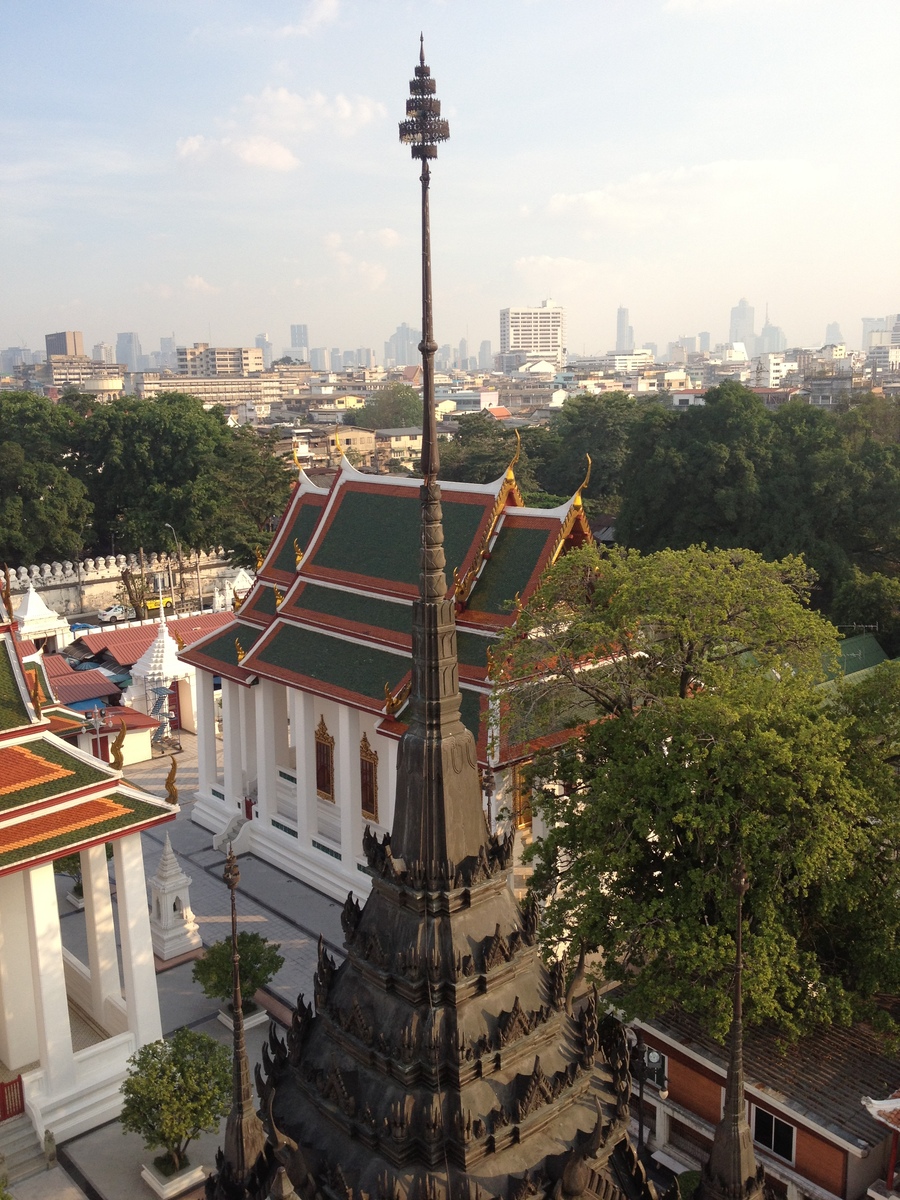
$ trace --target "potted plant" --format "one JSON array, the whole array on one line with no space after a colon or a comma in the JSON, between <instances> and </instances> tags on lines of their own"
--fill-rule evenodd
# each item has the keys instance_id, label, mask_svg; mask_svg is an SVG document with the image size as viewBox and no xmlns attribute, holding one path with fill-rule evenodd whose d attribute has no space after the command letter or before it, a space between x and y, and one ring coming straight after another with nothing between
<instances>
[{"instance_id":1,"label":"potted plant","mask_svg":"<svg viewBox=\"0 0 900 1200\"><path fill-rule=\"evenodd\" d=\"M267 1020L267 1013L255 1004L252 998L258 990L266 985L283 966L285 960L279 953L280 943L270 943L266 937L255 932L241 931L238 935L237 944L240 961L240 974L243 1012L248 1027ZM205 995L226 1005L226 1011L220 1011L219 1018L227 1027L232 1027L233 966L231 937L210 945L203 957L194 962L193 978L201 987Z\"/></svg>"},{"instance_id":2,"label":"potted plant","mask_svg":"<svg viewBox=\"0 0 900 1200\"><path fill-rule=\"evenodd\" d=\"M165 1152L143 1167L142 1177L156 1194L165 1199L176 1195L204 1179L207 1171L202 1165L192 1169L186 1154L188 1144L203 1132L215 1132L230 1106L232 1063L228 1049L207 1035L181 1028L168 1040L163 1039L144 1046L128 1060L129 1072L122 1086L124 1101L121 1117L122 1132L139 1134L148 1150L161 1149Z\"/></svg>"}]
</instances>

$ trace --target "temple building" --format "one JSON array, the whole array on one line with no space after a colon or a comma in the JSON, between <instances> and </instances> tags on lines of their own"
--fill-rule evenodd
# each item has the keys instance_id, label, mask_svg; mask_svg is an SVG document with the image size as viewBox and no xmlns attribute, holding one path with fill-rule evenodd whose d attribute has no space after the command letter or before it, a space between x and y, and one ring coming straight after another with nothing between
<instances>
[{"instance_id":1,"label":"temple building","mask_svg":"<svg viewBox=\"0 0 900 1200\"><path fill-rule=\"evenodd\" d=\"M365 827L381 835L392 827L399 742L409 719L413 605L419 585L419 479L362 474L345 459L330 489L319 488L303 472L251 590L229 625L192 644L179 657L196 668L199 787L191 817L217 833L239 812L250 818L237 845L283 867L336 899L369 894L362 844ZM531 816L518 771L529 750L503 742L492 724L488 660L493 643L515 622L517 604L527 602L548 564L591 537L578 491L571 501L552 510L526 507L515 480L514 461L502 477L489 484L442 483L444 545L451 582L447 594L455 606L463 721L475 739L487 814L509 813L516 827L528 829ZM217 766L217 725L221 726L222 764Z\"/></svg>"},{"instance_id":2,"label":"temple building","mask_svg":"<svg viewBox=\"0 0 900 1200\"><path fill-rule=\"evenodd\" d=\"M6 1116L11 1103L29 1116L40 1139L49 1129L59 1142L118 1116L127 1059L141 1046L162 1037L140 832L175 818L173 807L123 782L121 772L63 740L52 730L69 733L78 716L58 709L45 714L40 700L50 686L38 663L23 667L7 595L0 603L0 1067ZM62 945L54 859L79 854L87 935L87 963L81 961ZM113 850L120 952L117 943L106 849Z\"/></svg>"}]
</instances>

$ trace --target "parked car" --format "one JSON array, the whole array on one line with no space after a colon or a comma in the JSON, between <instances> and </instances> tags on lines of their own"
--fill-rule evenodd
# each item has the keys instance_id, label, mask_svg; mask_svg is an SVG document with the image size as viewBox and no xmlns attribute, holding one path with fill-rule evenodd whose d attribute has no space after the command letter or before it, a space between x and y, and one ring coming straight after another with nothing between
<instances>
[{"instance_id":1,"label":"parked car","mask_svg":"<svg viewBox=\"0 0 900 1200\"><path fill-rule=\"evenodd\" d=\"M130 620L134 619L135 614L133 609L120 604L113 604L98 612L98 619L104 623L114 623L119 621Z\"/></svg>"},{"instance_id":2,"label":"parked car","mask_svg":"<svg viewBox=\"0 0 900 1200\"><path fill-rule=\"evenodd\" d=\"M153 597L146 600L146 608L149 613L157 613L160 609L160 601L159 597ZM163 597L163 607L166 612L173 612L174 606L171 597Z\"/></svg>"}]
</instances>

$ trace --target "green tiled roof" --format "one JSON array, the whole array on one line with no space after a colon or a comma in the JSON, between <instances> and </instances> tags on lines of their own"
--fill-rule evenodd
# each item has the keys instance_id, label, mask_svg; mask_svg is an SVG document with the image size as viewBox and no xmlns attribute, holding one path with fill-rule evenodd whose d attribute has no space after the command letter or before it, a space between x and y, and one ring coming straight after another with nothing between
<instances>
[{"instance_id":1,"label":"green tiled roof","mask_svg":"<svg viewBox=\"0 0 900 1200\"><path fill-rule=\"evenodd\" d=\"M296 559L294 543L295 538L301 550L305 551L312 533L324 510L322 503L305 502L301 500L298 510L286 533L279 535L285 539L271 566L277 570L292 573L296 570Z\"/></svg>"},{"instance_id":2,"label":"green tiled roof","mask_svg":"<svg viewBox=\"0 0 900 1200\"><path fill-rule=\"evenodd\" d=\"M487 651L492 644L493 640L476 634L458 630L457 641L458 659L461 664L467 666L485 668L487 664Z\"/></svg>"},{"instance_id":3,"label":"green tiled roof","mask_svg":"<svg viewBox=\"0 0 900 1200\"><path fill-rule=\"evenodd\" d=\"M124 795L120 792L113 792L107 797L130 811L80 829L71 830L0 853L0 868L11 866L24 861L45 856L57 851L61 854L66 853L83 843L93 842L102 837L112 835L121 830L127 829L146 821L163 816L164 812L158 807Z\"/></svg>"},{"instance_id":4,"label":"green tiled roof","mask_svg":"<svg viewBox=\"0 0 900 1200\"><path fill-rule=\"evenodd\" d=\"M325 633L296 626L282 626L253 657L262 665L268 665L297 673L308 678L370 698L383 701L385 684L395 687L409 669L409 659L382 650L332 637Z\"/></svg>"},{"instance_id":5,"label":"green tiled roof","mask_svg":"<svg viewBox=\"0 0 900 1200\"><path fill-rule=\"evenodd\" d=\"M242 606L242 617L258 614L272 617L276 615L277 608L274 588L259 584L254 590L253 598Z\"/></svg>"},{"instance_id":6,"label":"green tiled roof","mask_svg":"<svg viewBox=\"0 0 900 1200\"><path fill-rule=\"evenodd\" d=\"M301 609L411 636L412 620L412 606L407 603L398 603L368 596L357 592L306 584L296 599L296 606Z\"/></svg>"},{"instance_id":7,"label":"green tiled roof","mask_svg":"<svg viewBox=\"0 0 900 1200\"><path fill-rule=\"evenodd\" d=\"M10 657L15 652L9 641L4 639L0 651L0 730L16 729L29 724L29 716L17 685L16 675Z\"/></svg>"},{"instance_id":8,"label":"green tiled roof","mask_svg":"<svg viewBox=\"0 0 900 1200\"><path fill-rule=\"evenodd\" d=\"M18 807L60 794L72 792L90 785L107 781L115 784L115 779L111 780L109 774L91 767L72 754L44 740L36 740L25 742L25 747L39 758L64 768L73 773L33 786L26 786L14 792L0 795L0 812L7 812ZM0 760L4 751L0 747Z\"/></svg>"},{"instance_id":9,"label":"green tiled roof","mask_svg":"<svg viewBox=\"0 0 900 1200\"><path fill-rule=\"evenodd\" d=\"M417 586L420 567L420 505L418 492L410 489L408 495L382 495L345 489L341 494L339 505L323 541L314 549L311 562L316 567L355 573L363 576ZM443 521L448 583L454 567L460 567L472 545L485 512L483 504L455 502L446 495L443 499ZM485 495L486 504L493 498Z\"/></svg>"},{"instance_id":10,"label":"green tiled roof","mask_svg":"<svg viewBox=\"0 0 900 1200\"><path fill-rule=\"evenodd\" d=\"M460 715L464 725L468 728L473 735L477 746L484 731L481 719L481 694L462 687L461 692L461 706Z\"/></svg>"},{"instance_id":11,"label":"green tiled roof","mask_svg":"<svg viewBox=\"0 0 900 1200\"><path fill-rule=\"evenodd\" d=\"M508 615L511 602L517 593L523 594L548 539L548 527L535 529L504 522L491 550L491 555L473 589L467 607L475 611Z\"/></svg>"},{"instance_id":12,"label":"green tiled roof","mask_svg":"<svg viewBox=\"0 0 900 1200\"><path fill-rule=\"evenodd\" d=\"M216 660L227 667L242 667L243 663L238 662L236 639L241 643L241 649L248 655L255 641L262 636L262 630L253 625L245 625L242 621L237 621L216 638L197 649L197 653Z\"/></svg>"}]
</instances>

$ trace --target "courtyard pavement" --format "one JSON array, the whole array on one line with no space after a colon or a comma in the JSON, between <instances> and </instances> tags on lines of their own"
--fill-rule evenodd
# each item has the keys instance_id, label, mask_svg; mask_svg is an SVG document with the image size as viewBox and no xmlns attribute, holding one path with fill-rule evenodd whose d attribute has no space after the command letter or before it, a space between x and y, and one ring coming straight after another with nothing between
<instances>
[{"instance_id":1,"label":"courtyard pavement","mask_svg":"<svg viewBox=\"0 0 900 1200\"><path fill-rule=\"evenodd\" d=\"M285 963L265 993L256 994L279 1023L285 1023L300 991L310 1000L320 932L338 962L343 958L343 936L340 923L341 905L280 870L249 854L238 857L241 879L236 895L240 929L255 930L279 945ZM133 1195L152 1195L140 1177L141 1167L158 1152L146 1152L138 1136L124 1133L116 1120L59 1146L60 1165L11 1188L15 1200L117 1200ZM191 904L206 947L230 934L230 896L222 878L225 856L211 847L213 834L190 821L190 809L197 782L196 738L182 733L183 751L177 755L177 782L181 807L175 821L142 835L147 878L156 872L167 832L181 866L191 878ZM167 1035L184 1026L206 1033L230 1047L232 1033L217 1020L218 1002L207 999L191 978L192 964L189 960L157 973L163 1031ZM70 883L61 877L58 889L64 946L86 962L85 917L64 899ZM125 768L127 781L165 798L164 782L171 761L167 756ZM188 1150L191 1163L212 1169L224 1132L224 1119L218 1132L201 1137ZM259 1060L269 1024L246 1031L251 1068ZM202 1189L185 1194L191 1198L202 1195Z\"/></svg>"}]
</instances>

